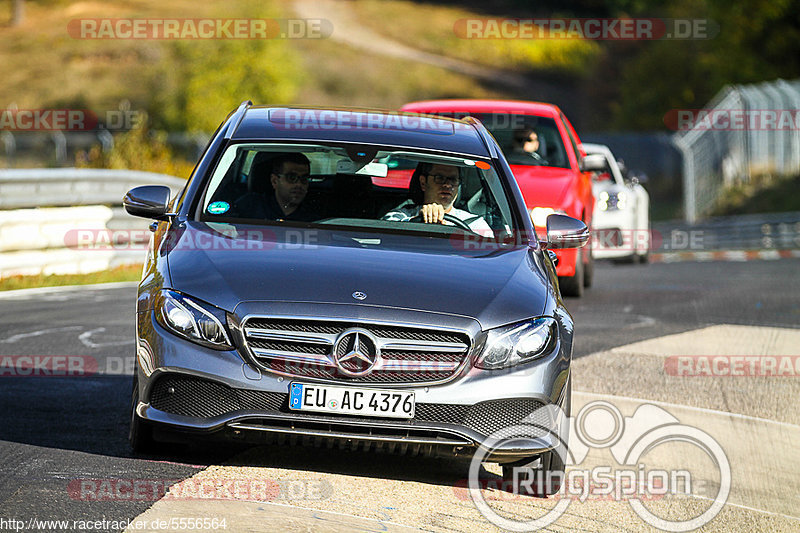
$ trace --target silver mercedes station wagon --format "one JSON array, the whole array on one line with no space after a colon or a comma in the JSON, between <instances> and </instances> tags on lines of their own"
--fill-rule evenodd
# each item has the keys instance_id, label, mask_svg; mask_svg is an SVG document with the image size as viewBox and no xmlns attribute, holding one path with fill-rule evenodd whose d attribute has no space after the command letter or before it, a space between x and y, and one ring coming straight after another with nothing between
<instances>
[{"instance_id":1,"label":"silver mercedes station wagon","mask_svg":"<svg viewBox=\"0 0 800 533\"><path fill-rule=\"evenodd\" d=\"M135 451L151 450L159 442L225 438L256 443L284 441L411 454L470 456L481 450L510 476L514 466L533 465L543 471L563 470L559 427L569 413L573 324L559 294L551 248L583 247L589 235L584 223L562 215L551 215L546 234L537 237L511 170L491 135L476 119L455 120L421 115L360 110L254 106L246 101L218 128L182 192L173 199L165 186L142 186L129 191L123 203L130 214L153 219L153 233L137 300L137 363L132 392L130 440ZM541 429L534 439L506 439L489 447L486 440L522 423Z\"/></svg>"}]
</instances>

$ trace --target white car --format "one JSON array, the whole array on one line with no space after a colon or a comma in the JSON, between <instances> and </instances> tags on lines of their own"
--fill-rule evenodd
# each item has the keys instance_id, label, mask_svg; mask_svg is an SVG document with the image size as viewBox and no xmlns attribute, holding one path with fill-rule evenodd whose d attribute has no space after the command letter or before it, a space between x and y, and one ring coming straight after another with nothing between
<instances>
[{"instance_id":1,"label":"white car","mask_svg":"<svg viewBox=\"0 0 800 533\"><path fill-rule=\"evenodd\" d=\"M592 237L592 256L597 259L611 259L628 262L648 262L651 240L649 210L649 195L636 177L626 179L625 172L606 145L584 143L583 147L587 155L584 159L583 168L593 172L593 191L596 201L593 218Z\"/></svg>"}]
</instances>

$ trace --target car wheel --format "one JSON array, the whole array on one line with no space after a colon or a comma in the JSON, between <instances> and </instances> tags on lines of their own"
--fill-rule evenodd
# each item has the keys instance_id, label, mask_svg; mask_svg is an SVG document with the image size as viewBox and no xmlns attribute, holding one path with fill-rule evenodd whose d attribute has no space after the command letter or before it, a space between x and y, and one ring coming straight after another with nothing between
<instances>
[{"instance_id":1,"label":"car wheel","mask_svg":"<svg viewBox=\"0 0 800 533\"><path fill-rule=\"evenodd\" d=\"M584 266L582 258L582 250L578 250L574 275L569 277L559 277L559 284L562 295L578 297L582 296L584 287Z\"/></svg>"},{"instance_id":2,"label":"car wheel","mask_svg":"<svg viewBox=\"0 0 800 533\"><path fill-rule=\"evenodd\" d=\"M155 447L155 441L153 440L152 427L140 418L136 413L136 409L139 399L139 390L137 378L134 375L131 399L129 436L128 437L131 448L136 453L145 453L152 452Z\"/></svg>"},{"instance_id":3,"label":"car wheel","mask_svg":"<svg viewBox=\"0 0 800 533\"><path fill-rule=\"evenodd\" d=\"M585 265L583 287L587 288L591 287L593 282L594 267L594 263L593 256L590 250L588 253L588 261Z\"/></svg>"}]
</instances>

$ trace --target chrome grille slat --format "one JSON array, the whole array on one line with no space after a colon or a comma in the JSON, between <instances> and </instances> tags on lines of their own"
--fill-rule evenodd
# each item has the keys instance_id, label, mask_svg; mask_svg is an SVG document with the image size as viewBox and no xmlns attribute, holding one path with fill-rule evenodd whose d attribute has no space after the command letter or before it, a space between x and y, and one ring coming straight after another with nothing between
<instances>
[{"instance_id":1,"label":"chrome grille slat","mask_svg":"<svg viewBox=\"0 0 800 533\"><path fill-rule=\"evenodd\" d=\"M329 356L320 356L312 354L305 354L275 350L265 350L257 348L253 348L252 351L260 357L271 359L276 359L293 363L307 363L333 367L334 363Z\"/></svg>"},{"instance_id":2,"label":"chrome grille slat","mask_svg":"<svg viewBox=\"0 0 800 533\"><path fill-rule=\"evenodd\" d=\"M242 328L247 349L256 365L271 372L302 378L311 378L340 383L385 383L408 384L437 383L451 378L466 361L472 341L465 332L432 329L416 326L377 324L360 321L325 320L306 317L294 318L256 316L244 318ZM362 375L346 375L337 365L334 350L334 345L343 332L356 329L363 330L367 336L372 336L378 356L370 372Z\"/></svg>"},{"instance_id":3,"label":"chrome grille slat","mask_svg":"<svg viewBox=\"0 0 800 533\"><path fill-rule=\"evenodd\" d=\"M329 345L332 346L336 339L337 335L315 333L307 334L304 332L293 332L289 334L281 330L272 330L260 328L246 328L245 332L248 337L252 337L260 339L284 341L297 342L302 342Z\"/></svg>"},{"instance_id":4,"label":"chrome grille slat","mask_svg":"<svg viewBox=\"0 0 800 533\"><path fill-rule=\"evenodd\" d=\"M375 365L375 370L381 370L386 371L397 370L406 371L410 369L428 372L450 372L456 369L460 363L453 363L433 361L404 361L406 360L394 361L381 360Z\"/></svg>"},{"instance_id":5,"label":"chrome grille slat","mask_svg":"<svg viewBox=\"0 0 800 533\"><path fill-rule=\"evenodd\" d=\"M400 350L430 352L462 353L467 350L468 346L462 343L458 343L438 342L432 341L426 344L421 344L417 342L406 342L388 341L386 338L378 338L382 350Z\"/></svg>"}]
</instances>

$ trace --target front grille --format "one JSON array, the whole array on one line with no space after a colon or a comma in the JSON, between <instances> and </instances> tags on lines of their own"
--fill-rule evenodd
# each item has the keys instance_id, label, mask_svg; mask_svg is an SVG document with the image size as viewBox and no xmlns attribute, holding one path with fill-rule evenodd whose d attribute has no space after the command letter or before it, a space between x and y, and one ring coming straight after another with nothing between
<instances>
[{"instance_id":1,"label":"front grille","mask_svg":"<svg viewBox=\"0 0 800 533\"><path fill-rule=\"evenodd\" d=\"M416 327L376 324L357 322L257 317L250 317L243 325L246 348L254 363L263 369L287 375L328 381L358 383L415 384L441 382L455 375L468 357L471 340L467 334L460 332L435 330ZM347 359L347 353L358 352L356 357Z\"/></svg>"},{"instance_id":2,"label":"front grille","mask_svg":"<svg viewBox=\"0 0 800 533\"><path fill-rule=\"evenodd\" d=\"M298 419L313 419L341 423L352 421L364 422L387 421L400 425L410 425L427 422L464 425L483 435L488 435L504 429L523 424L547 428L552 427L553 419L540 401L529 399L508 399L487 401L474 405L416 403L415 418L410 420L344 415L328 415L320 413L304 413L288 410L288 394L283 393L238 389L198 377L172 374L159 377L151 390L150 403L152 407L171 414L207 418L242 410L289 413Z\"/></svg>"},{"instance_id":3,"label":"front grille","mask_svg":"<svg viewBox=\"0 0 800 533\"><path fill-rule=\"evenodd\" d=\"M168 413L196 417L207 418L222 415L239 410L258 410L277 411L284 407L288 410L288 394L235 389L220 383L191 376L167 375L158 379L154 385L150 394L150 404L155 408Z\"/></svg>"},{"instance_id":4,"label":"front grille","mask_svg":"<svg viewBox=\"0 0 800 533\"><path fill-rule=\"evenodd\" d=\"M532 436L541 435L547 432L554 422L550 413L540 401L533 399L504 399L484 402L471 406L464 420L465 425L484 435L493 435L498 438L517 436L521 433ZM520 432L520 426L524 427L524 431Z\"/></svg>"}]
</instances>

